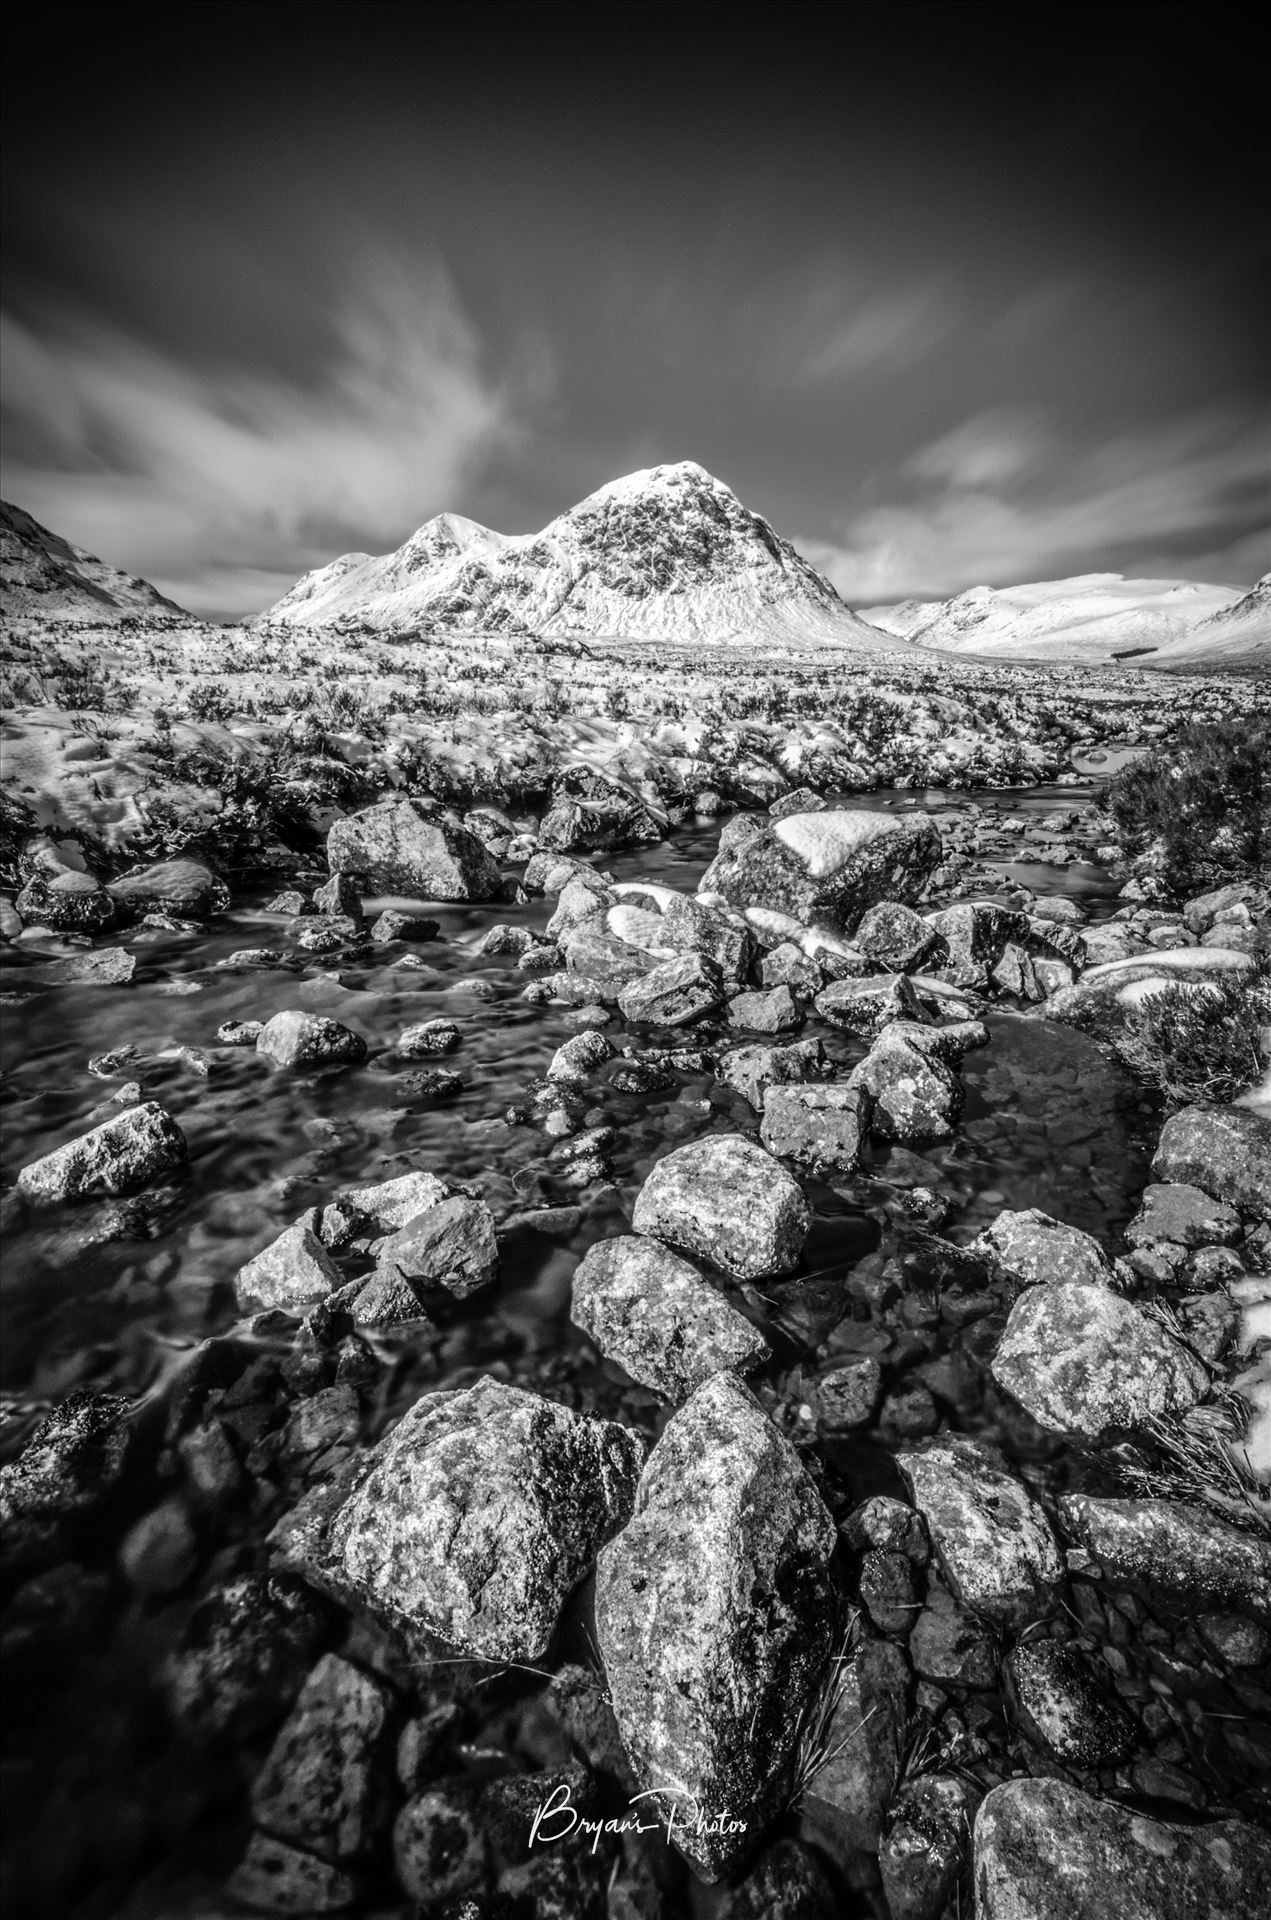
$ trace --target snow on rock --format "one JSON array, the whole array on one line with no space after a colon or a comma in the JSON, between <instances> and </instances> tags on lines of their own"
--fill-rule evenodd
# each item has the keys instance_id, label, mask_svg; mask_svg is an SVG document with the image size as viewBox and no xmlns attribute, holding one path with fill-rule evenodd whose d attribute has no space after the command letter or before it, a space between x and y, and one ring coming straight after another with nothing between
<instances>
[{"instance_id":1,"label":"snow on rock","mask_svg":"<svg viewBox=\"0 0 1271 1920\"><path fill-rule=\"evenodd\" d=\"M740 841L723 845L699 884L700 895L718 894L735 907L789 917L801 927L815 925L846 932L872 906L885 899L914 900L942 858L939 832L926 814L882 814L859 810L828 811L788 816ZM778 940L790 930L787 921L773 921L772 930Z\"/></svg>"},{"instance_id":2,"label":"snow on rock","mask_svg":"<svg viewBox=\"0 0 1271 1920\"><path fill-rule=\"evenodd\" d=\"M759 644L790 638L839 640L872 652L908 651L906 643L857 619L823 577L725 485L688 460L635 472L600 488L537 534L507 538L451 515L425 524L395 553L375 559L354 554L306 576L261 617L261 623L328 625L347 619L389 631L622 635Z\"/></svg>"}]
</instances>

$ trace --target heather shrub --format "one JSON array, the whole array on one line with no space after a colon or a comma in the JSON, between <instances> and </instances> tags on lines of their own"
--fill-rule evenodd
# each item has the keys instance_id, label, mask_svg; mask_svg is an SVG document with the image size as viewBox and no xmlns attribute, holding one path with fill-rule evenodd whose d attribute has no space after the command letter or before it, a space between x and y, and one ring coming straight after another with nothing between
<instances>
[{"instance_id":1,"label":"heather shrub","mask_svg":"<svg viewBox=\"0 0 1271 1920\"><path fill-rule=\"evenodd\" d=\"M1228 1103L1257 1083L1267 1068L1265 1049L1271 1034L1271 964L1265 961L1256 967L1213 983L1171 986L1144 998L1128 1015L1115 1049L1126 1066L1175 1108L1199 1102Z\"/></svg>"},{"instance_id":2,"label":"heather shrub","mask_svg":"<svg viewBox=\"0 0 1271 1920\"><path fill-rule=\"evenodd\" d=\"M1102 800L1128 853L1135 855L1151 852L1160 876L1178 894L1194 893L1230 880L1261 874L1271 867L1271 720L1233 717L1220 724L1187 724L1170 744L1160 744L1115 775Z\"/></svg>"}]
</instances>

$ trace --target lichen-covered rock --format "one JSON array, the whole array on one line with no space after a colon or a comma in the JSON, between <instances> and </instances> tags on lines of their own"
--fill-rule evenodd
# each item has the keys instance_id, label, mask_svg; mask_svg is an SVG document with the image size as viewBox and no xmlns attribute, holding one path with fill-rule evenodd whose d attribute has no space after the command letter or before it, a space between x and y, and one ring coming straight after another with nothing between
<instances>
[{"instance_id":1,"label":"lichen-covered rock","mask_svg":"<svg viewBox=\"0 0 1271 1920\"><path fill-rule=\"evenodd\" d=\"M905 1785L888 1811L888 1831L879 1851L879 1866L891 1920L939 1920L971 1848L972 1823L980 1792L973 1782L958 1775L932 1773L918 1776Z\"/></svg>"},{"instance_id":2,"label":"lichen-covered rock","mask_svg":"<svg viewBox=\"0 0 1271 1920\"><path fill-rule=\"evenodd\" d=\"M342 1284L343 1277L316 1233L317 1210L311 1209L239 1270L234 1281L238 1305L246 1312L275 1308L296 1314L317 1303Z\"/></svg>"},{"instance_id":3,"label":"lichen-covered rock","mask_svg":"<svg viewBox=\"0 0 1271 1920\"><path fill-rule=\"evenodd\" d=\"M885 1030L848 1078L848 1087L863 1089L871 1101L870 1129L877 1137L912 1145L932 1144L952 1136L965 1099L959 1080L940 1059L918 1048L892 1030Z\"/></svg>"},{"instance_id":4,"label":"lichen-covered rock","mask_svg":"<svg viewBox=\"0 0 1271 1920\"><path fill-rule=\"evenodd\" d=\"M1125 1237L1130 1246L1145 1247L1159 1241L1168 1241L1187 1248L1230 1245L1241 1237L1241 1221L1237 1210L1224 1201L1212 1198L1198 1187L1183 1181L1149 1185L1143 1193L1139 1212L1126 1228Z\"/></svg>"},{"instance_id":5,"label":"lichen-covered rock","mask_svg":"<svg viewBox=\"0 0 1271 1920\"><path fill-rule=\"evenodd\" d=\"M979 1807L974 1826L974 1871L977 1920L1166 1920L1254 1920L1263 1913L1271 1861L1271 1839L1260 1829L1239 1819L1185 1826L1163 1823L1119 1803L1097 1799L1058 1779L1015 1779L991 1790Z\"/></svg>"},{"instance_id":6,"label":"lichen-covered rock","mask_svg":"<svg viewBox=\"0 0 1271 1920\"><path fill-rule=\"evenodd\" d=\"M1051 1639L1034 1639L1018 1644L1006 1661L1006 1673L1017 1716L1031 1736L1063 1762L1088 1769L1113 1764L1126 1757L1135 1744L1135 1726L1114 1694L1097 1677L1090 1663L1077 1647Z\"/></svg>"},{"instance_id":7,"label":"lichen-covered rock","mask_svg":"<svg viewBox=\"0 0 1271 1920\"><path fill-rule=\"evenodd\" d=\"M1059 1505L1060 1524L1067 1539L1092 1554L1112 1581L1140 1584L1157 1604L1178 1612L1225 1609L1271 1624L1271 1542L1265 1533L1231 1526L1206 1507L1175 1501L1143 1499L1105 1499L1079 1494L1062 1495Z\"/></svg>"},{"instance_id":8,"label":"lichen-covered rock","mask_svg":"<svg viewBox=\"0 0 1271 1920\"><path fill-rule=\"evenodd\" d=\"M1271 1217L1271 1120L1246 1108L1215 1105L1194 1105L1169 1117L1162 1130L1151 1170L1158 1181L1190 1183L1216 1199L1262 1218Z\"/></svg>"},{"instance_id":9,"label":"lichen-covered rock","mask_svg":"<svg viewBox=\"0 0 1271 1920\"><path fill-rule=\"evenodd\" d=\"M924 1451L899 1455L897 1461L926 1523L937 1558L957 1599L999 1623L1022 1625L1048 1609L1063 1575L1059 1551L1046 1517L1020 1482L1005 1472L976 1443L943 1440Z\"/></svg>"},{"instance_id":10,"label":"lichen-covered rock","mask_svg":"<svg viewBox=\"0 0 1271 1920\"><path fill-rule=\"evenodd\" d=\"M700 953L691 953L663 962L624 985L618 993L618 1006L626 1019L664 1026L685 1025L719 1006L725 998L722 976L714 963Z\"/></svg>"},{"instance_id":11,"label":"lichen-covered rock","mask_svg":"<svg viewBox=\"0 0 1271 1920\"><path fill-rule=\"evenodd\" d=\"M463 1194L450 1194L426 1207L380 1244L377 1250L377 1266L382 1273L394 1273L418 1288L441 1287L461 1300L490 1282L497 1272L499 1255L493 1217L485 1203Z\"/></svg>"},{"instance_id":12,"label":"lichen-covered rock","mask_svg":"<svg viewBox=\"0 0 1271 1920\"><path fill-rule=\"evenodd\" d=\"M913 1621L908 1642L909 1657L918 1674L943 1686L984 1690L996 1687L998 1680L998 1662L995 1641L982 1616L959 1604L934 1573L928 1583L926 1602Z\"/></svg>"},{"instance_id":13,"label":"lichen-covered rock","mask_svg":"<svg viewBox=\"0 0 1271 1920\"><path fill-rule=\"evenodd\" d=\"M869 1097L862 1088L836 1085L810 1086L773 1084L765 1090L760 1133L761 1144L772 1154L790 1158L810 1168L826 1166L840 1172L852 1172L858 1167L868 1128L870 1109Z\"/></svg>"},{"instance_id":14,"label":"lichen-covered rock","mask_svg":"<svg viewBox=\"0 0 1271 1920\"><path fill-rule=\"evenodd\" d=\"M938 936L940 944L935 954L940 963L934 969L944 979L959 985L981 988L987 987L991 971L1001 959L1009 940L1026 935L1027 923L1023 916L989 903L960 903L926 916L929 925Z\"/></svg>"},{"instance_id":15,"label":"lichen-covered rock","mask_svg":"<svg viewBox=\"0 0 1271 1920\"><path fill-rule=\"evenodd\" d=\"M163 1174L171 1173L186 1163L188 1150L184 1134L166 1110L156 1102L142 1102L20 1169L16 1187L30 1205L54 1204L90 1196L132 1194Z\"/></svg>"},{"instance_id":16,"label":"lichen-covered rock","mask_svg":"<svg viewBox=\"0 0 1271 1920\"><path fill-rule=\"evenodd\" d=\"M990 1367L994 1377L1039 1423L1052 1431L1099 1439L1120 1430L1134 1430L1153 1418L1185 1412L1207 1391L1208 1377L1200 1361L1156 1320L1098 1283L1057 1282L1028 1289L1015 1303Z\"/></svg>"},{"instance_id":17,"label":"lichen-covered rock","mask_svg":"<svg viewBox=\"0 0 1271 1920\"><path fill-rule=\"evenodd\" d=\"M892 1022L901 1020L921 1023L923 1015L915 992L906 975L871 975L834 981L817 994L815 1004L817 1013L832 1024L873 1038Z\"/></svg>"},{"instance_id":18,"label":"lichen-covered rock","mask_svg":"<svg viewBox=\"0 0 1271 1920\"><path fill-rule=\"evenodd\" d=\"M721 840L720 851L700 882L700 893L721 895L737 908L758 907L786 914L801 923L848 931L868 908L883 898L909 902L918 896L941 858L939 834L927 815L826 810L789 816L727 845Z\"/></svg>"},{"instance_id":19,"label":"lichen-covered rock","mask_svg":"<svg viewBox=\"0 0 1271 1920\"><path fill-rule=\"evenodd\" d=\"M869 1354L841 1356L837 1363L804 1384L805 1393L815 1415L828 1431L837 1432L865 1425L870 1418L881 1394L881 1367L877 1358Z\"/></svg>"},{"instance_id":20,"label":"lichen-covered rock","mask_svg":"<svg viewBox=\"0 0 1271 1920\"><path fill-rule=\"evenodd\" d=\"M203 863L187 858L178 858L137 868L109 884L109 891L122 912L137 918L148 912L162 912L185 918L206 919L228 910L231 898L229 887Z\"/></svg>"},{"instance_id":21,"label":"lichen-covered rock","mask_svg":"<svg viewBox=\"0 0 1271 1920\"><path fill-rule=\"evenodd\" d=\"M496 898L501 888L500 870L487 849L476 836L412 799L403 797L385 800L333 823L327 838L327 859L331 871L363 876L371 888L422 898L449 901L488 900Z\"/></svg>"},{"instance_id":22,"label":"lichen-covered rock","mask_svg":"<svg viewBox=\"0 0 1271 1920\"><path fill-rule=\"evenodd\" d=\"M330 1652L312 1669L251 1788L251 1810L257 1826L331 1862L349 1860L363 1853L373 1838L379 1812L376 1764L393 1703L381 1681Z\"/></svg>"},{"instance_id":23,"label":"lichen-covered rock","mask_svg":"<svg viewBox=\"0 0 1271 1920\"><path fill-rule=\"evenodd\" d=\"M571 1083L583 1082L616 1053L613 1043L595 1029L585 1029L564 1043L557 1050L547 1068L547 1079Z\"/></svg>"},{"instance_id":24,"label":"lichen-covered rock","mask_svg":"<svg viewBox=\"0 0 1271 1920\"><path fill-rule=\"evenodd\" d=\"M637 1197L632 1218L636 1232L657 1237L738 1278L754 1279L794 1269L810 1224L810 1209L801 1188L776 1159L740 1134L710 1135L673 1151L654 1166Z\"/></svg>"},{"instance_id":25,"label":"lichen-covered rock","mask_svg":"<svg viewBox=\"0 0 1271 1920\"><path fill-rule=\"evenodd\" d=\"M820 1041L804 1040L781 1046L757 1044L733 1048L720 1056L717 1068L718 1079L736 1090L757 1110L762 1109L766 1090L769 1085L803 1083L815 1078L823 1071L825 1062L824 1050Z\"/></svg>"},{"instance_id":26,"label":"lichen-covered rock","mask_svg":"<svg viewBox=\"0 0 1271 1920\"><path fill-rule=\"evenodd\" d=\"M330 1518L325 1541L309 1543L317 1570L391 1625L427 1631L472 1655L497 1660L534 1660L543 1655L568 1595L590 1566L598 1547L627 1519L645 1448L637 1435L613 1423L589 1419L539 1396L485 1377L469 1388L424 1394L379 1444L355 1490Z\"/></svg>"},{"instance_id":27,"label":"lichen-covered rock","mask_svg":"<svg viewBox=\"0 0 1271 1920\"><path fill-rule=\"evenodd\" d=\"M742 1374L762 1362L770 1351L760 1332L686 1261L652 1239L634 1235L599 1242L587 1252L574 1275L572 1318L608 1358L615 1360L635 1379L671 1400L681 1401L715 1373L730 1369Z\"/></svg>"},{"instance_id":28,"label":"lichen-covered rock","mask_svg":"<svg viewBox=\"0 0 1271 1920\"><path fill-rule=\"evenodd\" d=\"M1009 1271L1029 1286L1067 1281L1075 1281L1111 1287L1115 1278L1111 1262L1093 1236L1057 1220L1037 1208L1001 1212L979 1236L975 1245L994 1257Z\"/></svg>"},{"instance_id":29,"label":"lichen-covered rock","mask_svg":"<svg viewBox=\"0 0 1271 1920\"><path fill-rule=\"evenodd\" d=\"M539 850L558 853L602 850L657 843L662 837L662 827L638 795L589 767L578 766L565 769L556 785L549 808L539 826L537 843Z\"/></svg>"},{"instance_id":30,"label":"lichen-covered rock","mask_svg":"<svg viewBox=\"0 0 1271 1920\"><path fill-rule=\"evenodd\" d=\"M16 1459L0 1467L0 1531L5 1567L11 1575L53 1560L68 1551L78 1522L109 1498L124 1473L133 1434L128 1401L117 1395L75 1393L52 1410L41 1423Z\"/></svg>"},{"instance_id":31,"label":"lichen-covered rock","mask_svg":"<svg viewBox=\"0 0 1271 1920\"><path fill-rule=\"evenodd\" d=\"M596 1633L623 1742L645 1789L655 1789L665 1817L675 1814L674 1840L702 1877L715 1880L753 1849L790 1791L792 1762L802 1716L823 1674L832 1629L828 1562L836 1539L833 1524L796 1453L736 1376L720 1373L704 1384L671 1420L646 1464L630 1524L600 1555L596 1586Z\"/></svg>"},{"instance_id":32,"label":"lichen-covered rock","mask_svg":"<svg viewBox=\"0 0 1271 1920\"><path fill-rule=\"evenodd\" d=\"M297 1009L280 1011L264 1024L256 1041L256 1050L278 1066L286 1068L310 1067L359 1063L366 1058L367 1048L364 1038L336 1020Z\"/></svg>"},{"instance_id":33,"label":"lichen-covered rock","mask_svg":"<svg viewBox=\"0 0 1271 1920\"><path fill-rule=\"evenodd\" d=\"M940 936L929 923L912 908L896 901L884 901L870 908L860 921L853 936L853 944L870 959L893 972L904 973L916 971L937 946Z\"/></svg>"},{"instance_id":34,"label":"lichen-covered rock","mask_svg":"<svg viewBox=\"0 0 1271 1920\"><path fill-rule=\"evenodd\" d=\"M904 1735L909 1668L903 1652L887 1640L863 1638L835 1676L836 1701L825 1732L826 1760L809 1782L804 1797L805 1812L815 1832L838 1853L877 1852L883 1818L899 1777Z\"/></svg>"}]
</instances>

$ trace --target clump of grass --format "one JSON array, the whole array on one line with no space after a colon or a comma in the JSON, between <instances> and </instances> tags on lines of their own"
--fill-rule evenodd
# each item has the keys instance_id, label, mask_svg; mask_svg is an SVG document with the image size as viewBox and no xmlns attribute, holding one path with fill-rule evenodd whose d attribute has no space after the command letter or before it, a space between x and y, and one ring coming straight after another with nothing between
<instances>
[{"instance_id":1,"label":"clump of grass","mask_svg":"<svg viewBox=\"0 0 1271 1920\"><path fill-rule=\"evenodd\" d=\"M1271 1492L1258 1480L1243 1444L1249 1411L1241 1397L1229 1388L1219 1388L1213 1400L1179 1418L1151 1417L1144 1425L1143 1436L1155 1446L1156 1457L1150 1460L1136 1448L1119 1463L1120 1477L1135 1494L1154 1499L1169 1498L1207 1507L1234 1525L1271 1534Z\"/></svg>"},{"instance_id":2,"label":"clump of grass","mask_svg":"<svg viewBox=\"0 0 1271 1920\"><path fill-rule=\"evenodd\" d=\"M852 1608L845 1615L837 1628L823 1686L804 1711L796 1739L790 1799L790 1807L797 1810L805 1795L812 1791L817 1776L856 1738L864 1723L860 1722L843 1733L836 1732L835 1722L845 1695L849 1669L856 1652L859 1638L859 1613Z\"/></svg>"},{"instance_id":3,"label":"clump of grass","mask_svg":"<svg viewBox=\"0 0 1271 1920\"><path fill-rule=\"evenodd\" d=\"M1267 961L1215 982L1172 985L1146 997L1129 1012L1114 1047L1125 1066L1174 1107L1203 1102L1228 1103L1257 1083L1265 1069L1266 1034L1271 1025L1271 965Z\"/></svg>"},{"instance_id":4,"label":"clump of grass","mask_svg":"<svg viewBox=\"0 0 1271 1920\"><path fill-rule=\"evenodd\" d=\"M1102 800L1129 854L1154 852L1163 880L1178 894L1194 893L1227 881L1259 875L1271 864L1271 720L1233 715L1216 724L1191 723L1181 728L1172 743L1159 745L1120 771L1111 781Z\"/></svg>"}]
</instances>

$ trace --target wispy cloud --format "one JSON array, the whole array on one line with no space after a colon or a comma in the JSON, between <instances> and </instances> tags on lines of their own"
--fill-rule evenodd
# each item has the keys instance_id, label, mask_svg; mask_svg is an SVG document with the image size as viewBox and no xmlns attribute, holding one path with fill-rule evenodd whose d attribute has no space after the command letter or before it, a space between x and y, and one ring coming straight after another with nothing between
<instances>
[{"instance_id":1,"label":"wispy cloud","mask_svg":"<svg viewBox=\"0 0 1271 1920\"><path fill-rule=\"evenodd\" d=\"M914 595L944 596L976 584L1002 585L1092 570L1239 580L1264 569L1267 547L1266 428L1218 407L1166 427L1129 432L1083 448L1067 443L1037 415L998 411L976 417L910 456L892 502L871 506L845 519L838 541L803 543L803 549L858 606Z\"/></svg>"},{"instance_id":2,"label":"wispy cloud","mask_svg":"<svg viewBox=\"0 0 1271 1920\"><path fill-rule=\"evenodd\" d=\"M447 505L496 451L516 441L550 381L541 353L497 377L484 364L481 342L445 269L378 252L356 262L347 296L334 312L328 361L320 379L303 387L285 376L233 368L197 369L106 326L60 318L40 331L4 320L3 399L10 432L3 481L5 494L80 544L145 575L181 602L226 613L251 611L307 566L330 559L343 547L399 536Z\"/></svg>"},{"instance_id":3,"label":"wispy cloud","mask_svg":"<svg viewBox=\"0 0 1271 1920\"><path fill-rule=\"evenodd\" d=\"M890 284L838 262L822 262L774 287L741 311L738 321L739 341L761 349L768 379L776 385L806 390L833 386L867 375L899 370L924 358L946 338L961 317L962 302L948 279L930 278L907 284Z\"/></svg>"}]
</instances>

